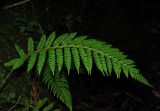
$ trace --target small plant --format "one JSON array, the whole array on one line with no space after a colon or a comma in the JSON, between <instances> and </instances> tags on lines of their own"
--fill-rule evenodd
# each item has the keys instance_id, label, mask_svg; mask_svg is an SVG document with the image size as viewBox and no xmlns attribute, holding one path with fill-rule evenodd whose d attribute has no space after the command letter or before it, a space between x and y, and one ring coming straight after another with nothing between
<instances>
[{"instance_id":1,"label":"small plant","mask_svg":"<svg viewBox=\"0 0 160 111\"><path fill-rule=\"evenodd\" d=\"M36 71L37 76L42 78L42 80L52 92L55 95L68 107L70 111L72 111L72 104L71 95L69 89L68 81L67 81L64 68L66 69L68 74L70 74L70 70L74 68L76 69L78 73L80 73L80 69L82 65L83 64L89 75L91 75L91 71L94 63L96 66L104 76L111 76L113 70L119 79L122 71L128 79L129 75L133 78L146 85L151 86L149 82L144 78L140 72L136 67L135 62L132 60L127 58L127 56L123 54L124 53L119 50L120 49L114 48L109 44L107 44L104 42L93 39L87 39L87 37L86 36L82 36L76 37L76 33L69 33L63 34L56 38L55 32L54 32L50 34L48 38L47 39L45 34L43 34L38 44L39 45L35 47L33 39L31 38L28 39L28 50L26 54L18 45L14 45L18 53L19 57L13 59L5 64L5 66L9 67L13 67L11 71L15 70L19 68L26 63L27 63L27 72L30 72L31 70Z\"/></svg>"},{"instance_id":2,"label":"small plant","mask_svg":"<svg viewBox=\"0 0 160 111\"><path fill-rule=\"evenodd\" d=\"M43 111L52 111L50 110L55 111L61 111L61 109L57 109L53 110L54 106L54 103L49 103L49 100L46 98L43 99L38 101L33 108L33 111L40 111L40 109L43 109Z\"/></svg>"}]
</instances>

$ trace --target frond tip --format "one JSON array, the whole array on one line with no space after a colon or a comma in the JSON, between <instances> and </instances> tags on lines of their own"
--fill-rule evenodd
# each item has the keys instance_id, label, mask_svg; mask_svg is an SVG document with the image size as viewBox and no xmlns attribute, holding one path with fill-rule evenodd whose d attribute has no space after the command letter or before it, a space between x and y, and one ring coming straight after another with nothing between
<instances>
[{"instance_id":1,"label":"frond tip","mask_svg":"<svg viewBox=\"0 0 160 111\"><path fill-rule=\"evenodd\" d=\"M98 69L102 72L103 75L110 76L113 70L118 78L122 77L121 76L122 71L128 79L129 75L134 79L139 81L145 84L146 85L151 86L148 81L144 78L140 72L136 67L135 62L127 58L127 56L123 54L124 53L119 50L120 49L114 48L109 44L107 44L104 42L93 39L88 39L84 36L76 37L76 33L69 33L63 34L56 38L55 32L53 32L47 39L45 34L43 34L41 39L35 51L34 49L34 45L33 40L29 37L28 44L28 53L24 53L24 51L17 45L15 45L17 51L19 56L20 57L7 63L6 66L12 66L14 70L20 67L21 66L28 60L28 69L27 67L28 72L33 69L33 66L36 65L37 70L40 76L42 70L46 65L44 64L48 63L49 67L53 74L53 76L55 71L57 68L60 72L62 70L64 66L65 66L69 73L72 65L73 66L74 66L78 72L79 73L81 65L82 62L89 75L90 74L94 63Z\"/></svg>"}]
</instances>

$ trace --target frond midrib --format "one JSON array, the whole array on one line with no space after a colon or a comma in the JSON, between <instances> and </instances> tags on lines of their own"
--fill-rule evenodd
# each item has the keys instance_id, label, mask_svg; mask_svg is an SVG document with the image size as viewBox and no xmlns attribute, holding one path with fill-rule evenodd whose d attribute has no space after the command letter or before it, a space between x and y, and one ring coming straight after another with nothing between
<instances>
[{"instance_id":1,"label":"frond midrib","mask_svg":"<svg viewBox=\"0 0 160 111\"><path fill-rule=\"evenodd\" d=\"M60 49L67 48L82 48L97 52L104 55L105 56L110 57L108 58L113 59L120 63L122 65L123 64L126 68L130 69L132 67L130 67L126 64L124 63L120 60L116 58L115 57L103 52L104 51L99 50L95 48L90 47L83 45L78 45L72 44L70 45L60 45L47 48L42 48L44 49L37 50L33 52L29 53L27 57L29 57L32 53L36 52L34 53L38 53L43 50L46 51L50 49L57 49L62 48Z\"/></svg>"}]
</instances>

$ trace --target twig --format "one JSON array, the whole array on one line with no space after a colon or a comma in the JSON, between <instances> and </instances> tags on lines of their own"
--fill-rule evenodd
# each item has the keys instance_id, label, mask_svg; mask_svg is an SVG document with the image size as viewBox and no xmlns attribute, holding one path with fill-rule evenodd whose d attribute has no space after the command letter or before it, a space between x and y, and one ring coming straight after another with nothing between
<instances>
[{"instance_id":1,"label":"twig","mask_svg":"<svg viewBox=\"0 0 160 111\"><path fill-rule=\"evenodd\" d=\"M7 9L15 7L26 3L32 0L24 0L22 1L8 5L3 7L2 9Z\"/></svg>"},{"instance_id":2,"label":"twig","mask_svg":"<svg viewBox=\"0 0 160 111\"><path fill-rule=\"evenodd\" d=\"M19 102L21 98L21 97L20 95L17 101L12 107L7 110L10 111L14 108L16 107Z\"/></svg>"},{"instance_id":3,"label":"twig","mask_svg":"<svg viewBox=\"0 0 160 111\"><path fill-rule=\"evenodd\" d=\"M5 84L7 80L8 79L9 79L12 74L12 69L7 75L2 82L0 86L0 91L2 89Z\"/></svg>"}]
</instances>

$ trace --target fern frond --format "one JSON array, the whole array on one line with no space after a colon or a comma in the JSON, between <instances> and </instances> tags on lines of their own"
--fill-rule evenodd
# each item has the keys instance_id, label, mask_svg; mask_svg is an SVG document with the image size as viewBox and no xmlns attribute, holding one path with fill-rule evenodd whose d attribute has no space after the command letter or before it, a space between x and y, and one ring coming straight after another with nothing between
<instances>
[{"instance_id":1,"label":"fern frond","mask_svg":"<svg viewBox=\"0 0 160 111\"><path fill-rule=\"evenodd\" d=\"M72 33L68 34L69 35L65 38L66 39L62 41L62 45L66 45L70 44L70 43L76 35L78 33Z\"/></svg>"},{"instance_id":2,"label":"fern frond","mask_svg":"<svg viewBox=\"0 0 160 111\"><path fill-rule=\"evenodd\" d=\"M12 69L12 70L16 70L17 69L23 65L26 59L25 57L23 58L18 58L15 63Z\"/></svg>"},{"instance_id":3,"label":"fern frond","mask_svg":"<svg viewBox=\"0 0 160 111\"><path fill-rule=\"evenodd\" d=\"M87 57L86 52L84 48L79 48L79 50L80 56L84 65L87 70L88 74L90 70L90 68L89 70L88 63L90 65L87 61Z\"/></svg>"},{"instance_id":4,"label":"fern frond","mask_svg":"<svg viewBox=\"0 0 160 111\"><path fill-rule=\"evenodd\" d=\"M52 32L48 38L46 42L45 47L48 48L52 45L55 38L55 32Z\"/></svg>"},{"instance_id":5,"label":"fern frond","mask_svg":"<svg viewBox=\"0 0 160 111\"><path fill-rule=\"evenodd\" d=\"M43 76L44 80L43 78L43 81L53 93L53 94L59 98L69 109L71 111L72 111L72 102L71 95L69 89L69 87L67 79L64 74L61 74L58 72L53 76L51 71L49 70L47 70Z\"/></svg>"},{"instance_id":6,"label":"fern frond","mask_svg":"<svg viewBox=\"0 0 160 111\"><path fill-rule=\"evenodd\" d=\"M61 48L57 48L59 49L56 49L56 56L57 62L56 60L57 66L59 71L61 71L61 70L63 63L63 52Z\"/></svg>"},{"instance_id":7,"label":"fern frond","mask_svg":"<svg viewBox=\"0 0 160 111\"><path fill-rule=\"evenodd\" d=\"M48 98L42 98L44 99L40 99L33 107L33 111L43 111L41 110L46 111L61 111L61 109L55 109L55 104L50 102Z\"/></svg>"},{"instance_id":8,"label":"fern frond","mask_svg":"<svg viewBox=\"0 0 160 111\"><path fill-rule=\"evenodd\" d=\"M112 67L111 58L110 58L107 56L106 57L105 55L107 68L108 70L110 76L112 72ZM125 66L124 67L125 69Z\"/></svg>"},{"instance_id":9,"label":"fern frond","mask_svg":"<svg viewBox=\"0 0 160 111\"><path fill-rule=\"evenodd\" d=\"M103 67L102 66L98 52L95 52L94 50L93 54L94 60L97 67L102 73L104 75Z\"/></svg>"},{"instance_id":10,"label":"fern frond","mask_svg":"<svg viewBox=\"0 0 160 111\"><path fill-rule=\"evenodd\" d=\"M16 43L15 46L15 47L20 57L24 58L26 55L24 52L24 50L20 48Z\"/></svg>"},{"instance_id":11,"label":"fern frond","mask_svg":"<svg viewBox=\"0 0 160 111\"><path fill-rule=\"evenodd\" d=\"M96 67L101 71L103 75L111 75L113 70L118 78L120 78L120 76L121 72L125 72L124 73L127 78L130 74L132 78L133 78L147 85L149 85L150 84L146 82L147 80L141 75L139 71L136 67L134 62L132 60L128 59L126 55L122 54L124 53L119 50L120 49L114 48L109 44L107 44L104 42L93 39L87 39L86 36L75 37L77 33L69 33L60 35L59 37L55 39L55 33L52 33L46 41L46 37L43 33L43 35L39 43L38 42L37 50L34 51L32 40L33 39L29 39L28 44L28 50L34 52L26 54L24 52L20 47L16 45L16 48L19 55L21 59L17 60L20 62L17 62L18 65L14 65L14 69L18 68L19 67L23 64L25 60L29 60L28 65L28 69L26 70L30 71L33 67L35 63L36 59L38 61L37 64L37 69L39 73L40 74L45 62L46 58L48 58L47 61L48 59L49 66L54 76L55 69L57 68L60 72L62 69L63 65L65 65L69 73L73 61L73 64L79 73L80 67L80 63L82 62L88 73L89 74L90 74L92 69L93 63L95 63ZM40 56L35 56L36 54ZM138 70L138 71L135 71L135 69ZM12 62L11 61L10 66Z\"/></svg>"},{"instance_id":12,"label":"fern frond","mask_svg":"<svg viewBox=\"0 0 160 111\"><path fill-rule=\"evenodd\" d=\"M72 105L71 96L69 90L68 82L64 74L58 74L61 72L63 65L67 68L69 74L72 64L76 69L79 74L80 68L81 61L89 74L91 74L92 66L93 68L93 63L95 63L96 67L101 71L103 75L111 76L112 72L114 71L118 79L119 78L122 71L128 79L129 75L134 79L144 84L152 87L148 81L144 78L140 72L136 67L135 62L127 58L128 57L122 53L119 49L114 48L109 44L107 44L104 42L93 39L87 39L86 36L82 36L76 37L76 33L69 33L60 35L57 39L55 35L54 31L48 38L46 41L46 36L43 34L37 47L35 51L34 49L34 45L33 40L29 37L28 44L28 52L26 55L24 52L18 45L15 45L17 51L19 55L19 58L13 59L5 64L7 66L12 66L12 70L14 70L20 67L28 60L28 65L27 69L28 73L32 69L35 64L37 65L36 70L38 70L39 77L43 77L43 81L53 93L53 94L57 95L58 98L72 111ZM48 66L49 71L45 70L45 74L41 75L42 69L46 68Z\"/></svg>"},{"instance_id":13,"label":"fern frond","mask_svg":"<svg viewBox=\"0 0 160 111\"><path fill-rule=\"evenodd\" d=\"M38 101L33 109L33 111L40 111L40 108L46 103L48 99L46 98L42 99L44 100L40 100Z\"/></svg>"},{"instance_id":14,"label":"fern frond","mask_svg":"<svg viewBox=\"0 0 160 111\"><path fill-rule=\"evenodd\" d=\"M80 58L79 53L77 48L71 48L74 62L74 64L76 68L78 73L79 73L80 67Z\"/></svg>"},{"instance_id":15,"label":"fern frond","mask_svg":"<svg viewBox=\"0 0 160 111\"><path fill-rule=\"evenodd\" d=\"M49 56L48 59L50 70L51 70L53 75L54 75L55 67L56 63L56 59L55 50L51 48L50 50L49 48L48 55Z\"/></svg>"},{"instance_id":16,"label":"fern frond","mask_svg":"<svg viewBox=\"0 0 160 111\"><path fill-rule=\"evenodd\" d=\"M69 43L72 44L76 44L76 45L84 43L81 41L83 41L88 37L86 36L81 36L79 37L78 37L74 39Z\"/></svg>"},{"instance_id":17,"label":"fern frond","mask_svg":"<svg viewBox=\"0 0 160 111\"><path fill-rule=\"evenodd\" d=\"M54 42L53 45L56 46L60 45L62 42L62 41L66 39L67 36L68 38L68 33L64 34L63 34L58 37Z\"/></svg>"},{"instance_id":18,"label":"fern frond","mask_svg":"<svg viewBox=\"0 0 160 111\"><path fill-rule=\"evenodd\" d=\"M27 72L30 72L30 69L31 71L36 62L37 54L38 53L33 52L30 57L29 60L27 70Z\"/></svg>"},{"instance_id":19,"label":"fern frond","mask_svg":"<svg viewBox=\"0 0 160 111\"><path fill-rule=\"evenodd\" d=\"M72 57L71 59L71 53L70 48L64 48L64 52L65 66L67 67L68 73L69 75L71 66L72 60L71 62Z\"/></svg>"},{"instance_id":20,"label":"fern frond","mask_svg":"<svg viewBox=\"0 0 160 111\"><path fill-rule=\"evenodd\" d=\"M46 43L46 36L47 35L43 34L37 47L37 49L41 50L44 46Z\"/></svg>"},{"instance_id":21,"label":"fern frond","mask_svg":"<svg viewBox=\"0 0 160 111\"><path fill-rule=\"evenodd\" d=\"M117 76L117 78L120 78L121 68L121 64L120 63L115 60L117 59L112 59L112 65L115 72Z\"/></svg>"},{"instance_id":22,"label":"fern frond","mask_svg":"<svg viewBox=\"0 0 160 111\"><path fill-rule=\"evenodd\" d=\"M107 65L106 60L104 55L100 54L99 57L102 69L103 69L104 73L108 76L109 76L107 69Z\"/></svg>"},{"instance_id":23,"label":"fern frond","mask_svg":"<svg viewBox=\"0 0 160 111\"><path fill-rule=\"evenodd\" d=\"M51 111L52 110L54 105L52 104L54 103L51 103L42 110L44 111ZM54 111L55 111L55 110L54 109Z\"/></svg>"},{"instance_id":24,"label":"fern frond","mask_svg":"<svg viewBox=\"0 0 160 111\"><path fill-rule=\"evenodd\" d=\"M87 63L88 73L89 74L91 74L92 66L93 62L92 64L93 59L91 58L93 58L92 55L92 51L90 50L86 50Z\"/></svg>"},{"instance_id":25,"label":"fern frond","mask_svg":"<svg viewBox=\"0 0 160 111\"><path fill-rule=\"evenodd\" d=\"M9 61L4 64L5 67L13 67L19 58L15 58Z\"/></svg>"},{"instance_id":26,"label":"fern frond","mask_svg":"<svg viewBox=\"0 0 160 111\"><path fill-rule=\"evenodd\" d=\"M41 50L39 53L39 56L37 66L38 71L39 75L40 75L45 62L46 58L46 51Z\"/></svg>"},{"instance_id":27,"label":"fern frond","mask_svg":"<svg viewBox=\"0 0 160 111\"><path fill-rule=\"evenodd\" d=\"M30 38L28 40L28 53L30 53L34 51L34 45L33 40L34 39Z\"/></svg>"}]
</instances>

